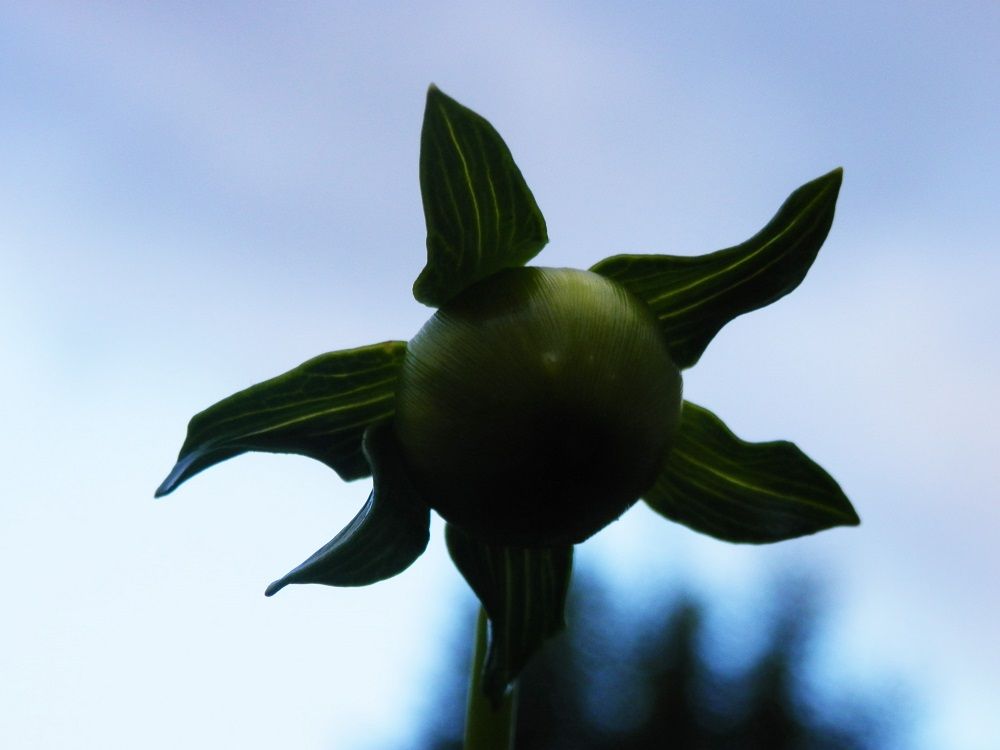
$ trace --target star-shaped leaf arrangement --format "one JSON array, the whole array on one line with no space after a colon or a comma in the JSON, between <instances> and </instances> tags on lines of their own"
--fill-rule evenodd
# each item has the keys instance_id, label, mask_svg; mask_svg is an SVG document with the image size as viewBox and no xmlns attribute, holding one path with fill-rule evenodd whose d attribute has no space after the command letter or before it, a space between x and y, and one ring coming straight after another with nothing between
<instances>
[{"instance_id":1,"label":"star-shaped leaf arrangement","mask_svg":"<svg viewBox=\"0 0 1000 750\"><path fill-rule=\"evenodd\" d=\"M540 645L561 629L574 547L615 519L640 499L668 519L729 542L770 543L860 521L835 480L789 442L748 443L736 437L714 413L681 399L681 371L694 365L717 332L733 318L776 301L801 283L830 230L843 173L838 168L794 191L760 232L742 244L700 256L618 255L600 261L588 271L525 266L548 242L544 219L506 144L489 122L432 86L428 93L421 141L420 180L427 227L427 264L413 286L416 299L438 309L410 342L393 341L321 355L286 373L222 400L192 418L176 465L156 492L163 496L198 472L247 451L299 454L322 461L347 481L373 475L374 487L359 515L328 543L266 590L269 596L292 582L350 586L371 584L405 570L427 547L431 509L445 517L448 552L480 600L489 621L489 651L479 685L497 701Z\"/></svg>"}]
</instances>

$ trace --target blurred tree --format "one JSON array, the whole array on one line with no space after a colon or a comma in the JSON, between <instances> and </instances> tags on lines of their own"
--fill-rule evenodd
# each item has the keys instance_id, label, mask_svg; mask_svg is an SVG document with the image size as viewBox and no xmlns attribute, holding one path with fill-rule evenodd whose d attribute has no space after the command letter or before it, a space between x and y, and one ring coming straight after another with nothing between
<instances>
[{"instance_id":1,"label":"blurred tree","mask_svg":"<svg viewBox=\"0 0 1000 750\"><path fill-rule=\"evenodd\" d=\"M520 750L870 750L901 747L901 718L890 697L859 697L848 692L833 696L809 688L806 666L817 623L814 591L809 585L795 581L781 586L780 604L774 614L760 618L762 646L749 633L747 649L755 655L739 668L708 657L706 606L692 595L677 595L662 608L643 612L620 611L603 585L584 570L578 572L571 591L567 615L570 625L564 634L552 640L521 677L516 749ZM426 714L426 725L416 746L434 750L462 750L461 732L469 657L463 645L439 679L436 698ZM467 632L475 612L471 604L463 614L462 632Z\"/></svg>"}]
</instances>

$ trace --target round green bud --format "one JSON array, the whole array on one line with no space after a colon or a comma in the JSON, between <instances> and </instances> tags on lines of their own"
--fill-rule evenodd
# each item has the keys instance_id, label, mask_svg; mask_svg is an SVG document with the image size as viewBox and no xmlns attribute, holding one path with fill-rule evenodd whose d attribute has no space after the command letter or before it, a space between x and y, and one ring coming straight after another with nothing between
<instances>
[{"instance_id":1,"label":"round green bud","mask_svg":"<svg viewBox=\"0 0 1000 750\"><path fill-rule=\"evenodd\" d=\"M664 464L681 412L681 375L669 355L658 324L648 307L617 283L588 271L526 267L501 271L468 288L439 309L409 343L397 392L395 430L414 484L427 503L450 522L485 541L528 547L580 542L617 518L651 486Z\"/></svg>"}]
</instances>

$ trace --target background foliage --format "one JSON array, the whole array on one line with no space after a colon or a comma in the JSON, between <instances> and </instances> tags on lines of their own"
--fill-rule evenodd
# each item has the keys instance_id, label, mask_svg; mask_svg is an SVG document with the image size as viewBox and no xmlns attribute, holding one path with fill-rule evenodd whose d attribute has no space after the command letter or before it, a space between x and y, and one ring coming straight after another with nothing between
<instances>
[{"instance_id":1,"label":"background foliage","mask_svg":"<svg viewBox=\"0 0 1000 750\"><path fill-rule=\"evenodd\" d=\"M812 581L790 578L777 587L777 604L754 617L756 632L743 632L734 639L747 654L727 653L712 642L712 603L688 590L676 590L649 607L622 607L607 578L585 568L575 579L568 603L569 628L545 647L522 675L517 733L517 750L811 750L903 750L908 747L910 701L899 684L885 680L892 688L879 693L851 684L833 684L816 673L811 657L821 630L821 597ZM472 607L456 619L454 643L446 669L430 685L437 698L427 709L422 747L432 750L461 750L461 728L469 661L466 641Z\"/></svg>"}]
</instances>

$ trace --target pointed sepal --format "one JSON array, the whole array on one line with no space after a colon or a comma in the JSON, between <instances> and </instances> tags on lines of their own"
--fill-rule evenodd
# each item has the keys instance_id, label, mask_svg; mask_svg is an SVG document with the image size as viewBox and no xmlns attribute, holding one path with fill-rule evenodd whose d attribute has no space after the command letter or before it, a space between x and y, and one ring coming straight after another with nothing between
<instances>
[{"instance_id":1,"label":"pointed sepal","mask_svg":"<svg viewBox=\"0 0 1000 750\"><path fill-rule=\"evenodd\" d=\"M430 511L411 483L390 423L383 423L366 429L362 447L374 473L374 488L360 513L335 537L301 564L266 589L265 596L272 596L290 583L314 583L335 586L365 586L396 575L411 565L425 551L429 537Z\"/></svg>"},{"instance_id":2,"label":"pointed sepal","mask_svg":"<svg viewBox=\"0 0 1000 750\"><path fill-rule=\"evenodd\" d=\"M564 628L565 602L571 575L573 549L571 545L542 548L524 548L485 544L449 523L446 528L446 541L452 559L481 602L489 619L489 647L482 680L482 688L495 706L531 657L547 640Z\"/></svg>"},{"instance_id":3,"label":"pointed sepal","mask_svg":"<svg viewBox=\"0 0 1000 750\"><path fill-rule=\"evenodd\" d=\"M682 370L695 364L711 340L725 324L740 315L770 304L795 289L806 275L830 229L842 179L842 170L838 168L794 191L780 208L774 218L756 235L740 245L706 255L690 257L662 255L619 255L602 260L589 269L621 284L648 304L660 322L673 360Z\"/></svg>"},{"instance_id":4,"label":"pointed sepal","mask_svg":"<svg viewBox=\"0 0 1000 750\"><path fill-rule=\"evenodd\" d=\"M834 527L859 525L859 517L836 481L790 441L752 443L741 440L711 411L684 401L679 429L665 467L651 489L644 494L645 501L657 512L696 531L730 542L763 543L782 541Z\"/></svg>"},{"instance_id":5,"label":"pointed sepal","mask_svg":"<svg viewBox=\"0 0 1000 750\"><path fill-rule=\"evenodd\" d=\"M362 436L369 425L388 420L394 413L396 384L406 350L406 342L391 341L383 343L321 355L284 374L250 387L215 404L192 418L175 467L156 491L157 497L168 494L189 478L212 465L249 451L301 454L318 460L333 468L344 480L352 480L370 475L369 465L362 451Z\"/></svg>"},{"instance_id":6,"label":"pointed sepal","mask_svg":"<svg viewBox=\"0 0 1000 750\"><path fill-rule=\"evenodd\" d=\"M540 251L547 241L545 221L506 144L487 120L449 97L432 85L428 92L421 137L420 181L427 231L427 264L415 282L412 292L418 301L431 306L440 306L473 283L501 269L523 265Z\"/></svg>"}]
</instances>

